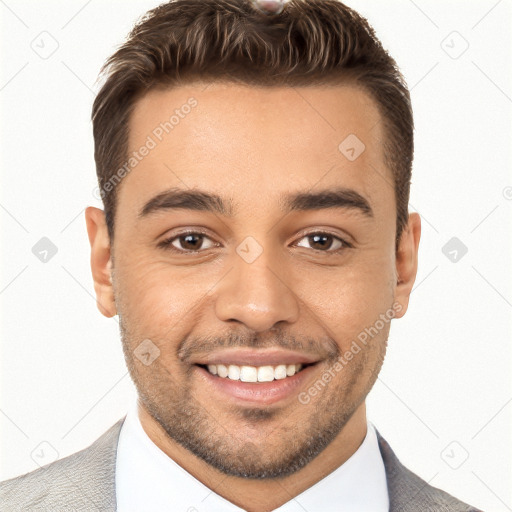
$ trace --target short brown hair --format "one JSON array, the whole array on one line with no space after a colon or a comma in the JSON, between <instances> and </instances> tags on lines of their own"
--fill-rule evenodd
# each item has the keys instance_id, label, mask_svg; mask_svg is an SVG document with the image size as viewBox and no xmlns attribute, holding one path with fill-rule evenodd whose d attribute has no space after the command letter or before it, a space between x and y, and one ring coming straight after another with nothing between
<instances>
[{"instance_id":1,"label":"short brown hair","mask_svg":"<svg viewBox=\"0 0 512 512\"><path fill-rule=\"evenodd\" d=\"M107 61L100 72L105 80L94 102L92 116L96 167L101 196L103 200L109 236L113 242L117 187L112 187L112 180L127 158L128 128L130 115L137 100L153 87L182 84L197 78L203 80L231 81L258 86L308 86L333 84L350 81L368 92L377 103L385 128L384 152L386 163L393 173L397 214L396 244L408 219L408 207L413 151L413 118L409 92L396 63L384 49L367 20L338 0L290 0L280 14L267 14L255 8L251 0L173 0L147 12L130 33L127 40Z\"/></svg>"}]
</instances>

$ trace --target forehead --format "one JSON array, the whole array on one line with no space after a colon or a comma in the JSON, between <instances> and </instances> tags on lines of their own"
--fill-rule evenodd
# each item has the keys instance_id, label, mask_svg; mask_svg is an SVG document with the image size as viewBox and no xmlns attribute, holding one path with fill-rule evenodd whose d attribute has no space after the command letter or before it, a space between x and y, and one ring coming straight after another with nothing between
<instances>
[{"instance_id":1,"label":"forehead","mask_svg":"<svg viewBox=\"0 0 512 512\"><path fill-rule=\"evenodd\" d=\"M207 189L222 196L232 198L234 213L244 202L246 206L279 197L284 190L308 190L313 187L346 186L369 196L374 195L383 178L392 181L390 171L384 168L382 120L375 102L367 93L351 85L312 87L256 87L231 83L195 83L168 89L152 90L136 103L129 125L128 156L131 160L130 171L125 177L118 204L127 203L138 209L153 195L174 187Z\"/></svg>"}]
</instances>

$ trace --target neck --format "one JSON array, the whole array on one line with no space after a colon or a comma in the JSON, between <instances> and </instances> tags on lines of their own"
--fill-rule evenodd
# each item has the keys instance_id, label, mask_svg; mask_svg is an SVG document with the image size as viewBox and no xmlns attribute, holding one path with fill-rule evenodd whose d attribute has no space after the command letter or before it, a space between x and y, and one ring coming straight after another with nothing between
<instances>
[{"instance_id":1,"label":"neck","mask_svg":"<svg viewBox=\"0 0 512 512\"><path fill-rule=\"evenodd\" d=\"M323 451L306 466L295 473L284 478L257 480L227 476L197 457L170 438L139 402L138 412L142 427L153 443L200 482L222 497L248 512L272 511L297 496L335 470L353 455L362 443L366 435L367 427L365 405L364 401L354 413L338 435Z\"/></svg>"}]
</instances>

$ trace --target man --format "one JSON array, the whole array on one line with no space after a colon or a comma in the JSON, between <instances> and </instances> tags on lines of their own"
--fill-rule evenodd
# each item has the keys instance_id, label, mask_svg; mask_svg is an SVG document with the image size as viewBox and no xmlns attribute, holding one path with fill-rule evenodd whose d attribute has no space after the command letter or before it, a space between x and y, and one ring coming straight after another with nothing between
<instances>
[{"instance_id":1,"label":"man","mask_svg":"<svg viewBox=\"0 0 512 512\"><path fill-rule=\"evenodd\" d=\"M413 151L413 120L408 90L395 64L364 19L337 0L293 0L289 2L217 0L176 0L150 11L104 67L104 82L93 106L95 157L104 211L90 206L85 210L98 308L107 318L118 314L125 359L139 396L137 406L87 449L0 485L4 510L230 510L467 511L476 509L431 486L405 468L366 416L365 400L383 364L391 320L404 316L416 274L421 218L407 211ZM205 502L198 498L206 488L212 491Z\"/></svg>"}]
</instances>

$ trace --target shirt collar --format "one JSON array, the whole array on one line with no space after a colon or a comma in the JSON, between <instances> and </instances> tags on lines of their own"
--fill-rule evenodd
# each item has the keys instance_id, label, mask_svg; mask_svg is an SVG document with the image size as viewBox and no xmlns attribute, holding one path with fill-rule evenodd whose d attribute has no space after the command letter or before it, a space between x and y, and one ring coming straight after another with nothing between
<instances>
[{"instance_id":1,"label":"shirt collar","mask_svg":"<svg viewBox=\"0 0 512 512\"><path fill-rule=\"evenodd\" d=\"M128 412L120 433L116 463L116 495L118 512L152 511L169 510L191 510L215 512L244 512L241 508L233 504L211 490L194 477L156 446L143 429L138 416L136 400ZM389 502L385 469L379 448L375 427L368 421L366 438L356 452L342 465L318 482L291 500L279 507L273 512L300 512L316 510L329 511L349 510L353 512L388 512Z\"/></svg>"}]
</instances>

